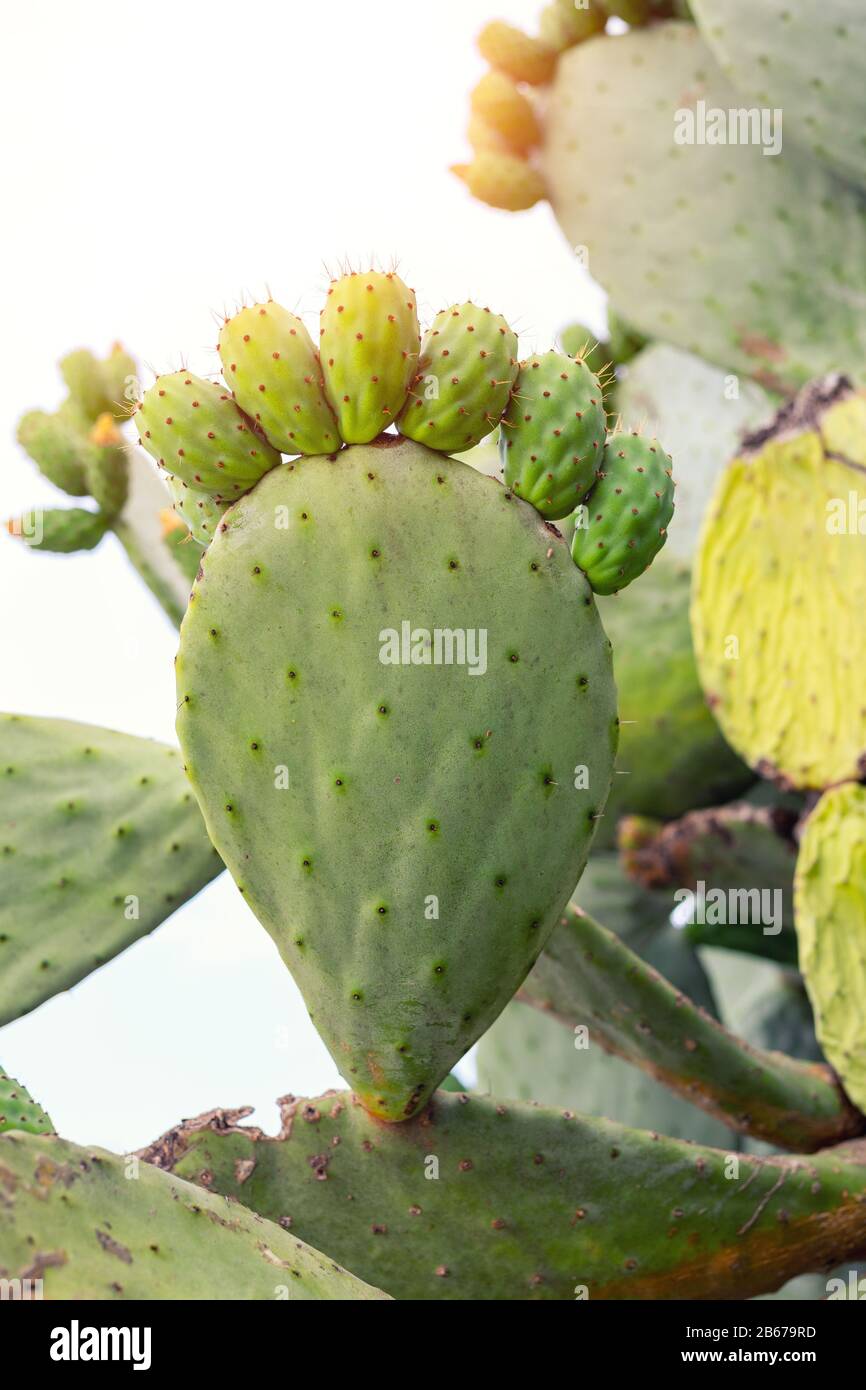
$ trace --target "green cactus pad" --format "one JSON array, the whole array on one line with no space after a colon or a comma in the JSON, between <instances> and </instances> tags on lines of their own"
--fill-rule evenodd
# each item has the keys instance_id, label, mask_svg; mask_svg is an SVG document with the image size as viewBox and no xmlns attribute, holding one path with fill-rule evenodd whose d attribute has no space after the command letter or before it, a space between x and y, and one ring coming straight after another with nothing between
<instances>
[{"instance_id":1,"label":"green cactus pad","mask_svg":"<svg viewBox=\"0 0 866 1390\"><path fill-rule=\"evenodd\" d=\"M630 361L628 373L617 387L617 408L624 426L663 439L676 463L676 509L668 528L666 555L690 561L696 545L701 523L719 475L738 449L741 435L773 418L778 402L754 382L740 381L687 352L663 343L652 343Z\"/></svg>"},{"instance_id":2,"label":"green cactus pad","mask_svg":"<svg viewBox=\"0 0 866 1390\"><path fill-rule=\"evenodd\" d=\"M34 410L24 415L19 422L17 433L18 441L49 481L71 496L86 496L89 491L81 452L82 438L81 430L67 418L57 414L52 415L40 410Z\"/></svg>"},{"instance_id":3,"label":"green cactus pad","mask_svg":"<svg viewBox=\"0 0 866 1390\"><path fill-rule=\"evenodd\" d=\"M579 248L596 278L642 333L666 340L786 394L817 374L848 365L857 371L866 357L866 325L861 296L866 260L866 205L860 193L786 138L780 154L765 156L760 144L677 143L676 131L688 137L687 112L740 109L744 98L728 82L694 25L665 21L621 36L599 36L561 56L546 112L542 165L553 208L570 244Z\"/></svg>"},{"instance_id":4,"label":"green cactus pad","mask_svg":"<svg viewBox=\"0 0 866 1390\"><path fill-rule=\"evenodd\" d=\"M742 93L759 106L783 109L786 135L857 183L866 185L866 85L863 80L862 54L866 51L866 12L859 0L796 0L796 4L755 4L753 0L692 0L692 11L706 41L728 77Z\"/></svg>"},{"instance_id":5,"label":"green cactus pad","mask_svg":"<svg viewBox=\"0 0 866 1390\"><path fill-rule=\"evenodd\" d=\"M193 487L174 475L168 473L167 482L175 512L183 519L190 533L200 546L206 547L211 543L217 527L230 502L216 498L203 490ZM194 578L198 568L198 556L195 567L189 575L190 579Z\"/></svg>"},{"instance_id":6,"label":"green cactus pad","mask_svg":"<svg viewBox=\"0 0 866 1390\"><path fill-rule=\"evenodd\" d=\"M692 626L698 666L705 693L730 744L761 774L798 788L818 788L862 774L866 749L866 709L862 697L866 668L866 549L855 510L852 527L849 498L860 494L866 427L862 418L864 402L841 378L828 378L805 389L767 429L744 440L743 450L721 477L705 522L694 573Z\"/></svg>"},{"instance_id":7,"label":"green cactus pad","mask_svg":"<svg viewBox=\"0 0 866 1390\"><path fill-rule=\"evenodd\" d=\"M368 443L389 427L401 412L418 365L420 340L415 295L394 272L383 274L372 270L361 273L350 273L331 283L320 321L320 358L327 396L337 418L340 436L348 443Z\"/></svg>"},{"instance_id":8,"label":"green cactus pad","mask_svg":"<svg viewBox=\"0 0 866 1390\"><path fill-rule=\"evenodd\" d=\"M241 409L256 421L273 447L289 455L331 453L341 446L335 418L325 397L320 363L314 344L302 321L273 300L245 308L225 323L220 333L219 350L225 377Z\"/></svg>"},{"instance_id":9,"label":"green cactus pad","mask_svg":"<svg viewBox=\"0 0 866 1390\"><path fill-rule=\"evenodd\" d=\"M634 433L619 433L610 438L605 449L603 470L587 502L587 525L576 524L572 544L572 554L597 594L610 595L626 587L649 567L666 540L668 525L674 513L674 485L670 458L656 439L646 439Z\"/></svg>"},{"instance_id":10,"label":"green cactus pad","mask_svg":"<svg viewBox=\"0 0 866 1390\"><path fill-rule=\"evenodd\" d=\"M826 792L804 824L796 870L795 908L801 967L815 1014L817 1034L827 1058L835 1068L853 1102L866 1111L866 1021L862 1004L866 990L866 788L849 782Z\"/></svg>"},{"instance_id":11,"label":"green cactus pad","mask_svg":"<svg viewBox=\"0 0 866 1390\"><path fill-rule=\"evenodd\" d=\"M422 341L418 370L407 402L396 424L402 434L432 448L450 453L471 449L495 429L507 405L517 371L517 337L501 316L467 302L439 312Z\"/></svg>"},{"instance_id":12,"label":"green cactus pad","mask_svg":"<svg viewBox=\"0 0 866 1390\"><path fill-rule=\"evenodd\" d=\"M595 481L603 459L606 423L602 389L597 378L585 364L553 351L532 357L521 364L500 430L500 448L506 482L518 497L531 503L546 519L555 520L570 515Z\"/></svg>"},{"instance_id":13,"label":"green cactus pad","mask_svg":"<svg viewBox=\"0 0 866 1390\"><path fill-rule=\"evenodd\" d=\"M223 868L205 833L198 810L184 778L177 750L143 739L70 722L6 714L0 715L0 1025L24 1014L60 990L66 989L153 929Z\"/></svg>"},{"instance_id":14,"label":"green cactus pad","mask_svg":"<svg viewBox=\"0 0 866 1390\"><path fill-rule=\"evenodd\" d=\"M587 1024L600 1044L644 1071L738 1131L786 1148L809 1151L864 1133L866 1121L845 1096L829 1068L795 1061L775 1052L760 1052L725 1031L715 1020L689 1000L612 933L583 911L567 908L521 993L522 998L569 1024Z\"/></svg>"},{"instance_id":15,"label":"green cactus pad","mask_svg":"<svg viewBox=\"0 0 866 1390\"><path fill-rule=\"evenodd\" d=\"M140 443L166 471L215 496L230 500L247 490L264 474L280 462L280 455L240 410L227 389L183 371L158 377L146 394L135 417L140 431Z\"/></svg>"},{"instance_id":16,"label":"green cactus pad","mask_svg":"<svg viewBox=\"0 0 866 1390\"><path fill-rule=\"evenodd\" d=\"M503 1007L535 959L581 872L608 789L617 728L609 651L588 587L558 536L504 488L454 460L389 435L382 442L276 469L228 513L211 548L183 623L178 664L178 728L187 768L215 844L300 985L312 1017L341 1070L371 1110L392 1121L410 1116Z\"/></svg>"},{"instance_id":17,"label":"green cactus pad","mask_svg":"<svg viewBox=\"0 0 866 1390\"><path fill-rule=\"evenodd\" d=\"M17 1133L0 1136L0 1277L29 1281L30 1297L58 1300L306 1300L382 1299L387 1296L368 1286L291 1233L246 1209L139 1160L60 1140Z\"/></svg>"},{"instance_id":18,"label":"green cactus pad","mask_svg":"<svg viewBox=\"0 0 866 1390\"><path fill-rule=\"evenodd\" d=\"M147 1158L216 1192L229 1194L305 1239L317 1241L366 1280L405 1300L725 1299L771 1291L791 1276L862 1251L866 1166L866 1141L843 1145L810 1159L739 1155L738 1174L732 1177L731 1150L712 1149L575 1114L503 1100L438 1093L426 1114L398 1128L380 1125L345 1093L330 1093L310 1100L283 1099L283 1130L277 1139L237 1124L249 1111L215 1111L173 1129L146 1151Z\"/></svg>"},{"instance_id":19,"label":"green cactus pad","mask_svg":"<svg viewBox=\"0 0 866 1390\"><path fill-rule=\"evenodd\" d=\"M727 802L748 789L755 776L729 746L705 701L694 658L689 620L690 575L686 568L671 561L664 552L638 583L617 595L597 601L601 619L613 646L614 672L619 697L620 739L611 793L596 835L596 847L614 845L618 817L631 812L671 820L701 805Z\"/></svg>"},{"instance_id":20,"label":"green cactus pad","mask_svg":"<svg viewBox=\"0 0 866 1390\"><path fill-rule=\"evenodd\" d=\"M54 1134L54 1125L44 1110L34 1102L25 1088L6 1073L0 1064L0 1134L12 1130L24 1131L34 1134Z\"/></svg>"}]
</instances>

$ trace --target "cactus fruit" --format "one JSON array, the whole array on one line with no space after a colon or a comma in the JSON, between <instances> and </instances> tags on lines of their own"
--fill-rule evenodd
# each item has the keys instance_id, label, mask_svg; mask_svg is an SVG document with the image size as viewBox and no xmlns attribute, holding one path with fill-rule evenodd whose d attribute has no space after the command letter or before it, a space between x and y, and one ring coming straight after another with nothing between
<instances>
[{"instance_id":1,"label":"cactus fruit","mask_svg":"<svg viewBox=\"0 0 866 1390\"><path fill-rule=\"evenodd\" d=\"M396 274L372 271L349 273L331 282L320 322L320 356L327 396L336 415L341 438L348 443L364 444L373 440L395 420L404 406L411 382L417 370L420 340L415 295Z\"/></svg>"},{"instance_id":2,"label":"cactus fruit","mask_svg":"<svg viewBox=\"0 0 866 1390\"><path fill-rule=\"evenodd\" d=\"M177 750L143 739L64 721L0 714L0 1025L27 1012L60 990L66 989L153 929L223 868L206 836L195 802L186 784Z\"/></svg>"},{"instance_id":3,"label":"cactus fruit","mask_svg":"<svg viewBox=\"0 0 866 1390\"><path fill-rule=\"evenodd\" d=\"M207 547L212 540L219 522L230 504L227 500L215 497L199 488L192 487L181 479L168 473L167 480L174 510L185 523L189 533L200 546ZM200 557L196 557L194 568L189 576L191 581L197 572Z\"/></svg>"},{"instance_id":4,"label":"cactus fruit","mask_svg":"<svg viewBox=\"0 0 866 1390\"><path fill-rule=\"evenodd\" d=\"M795 879L795 915L801 966L815 1015L817 1034L827 1058L839 1074L848 1094L861 1109L866 1108L866 1026L862 1002L866 993L866 900L863 889L866 882L866 787L849 782L826 791L808 817L802 832Z\"/></svg>"},{"instance_id":5,"label":"cactus fruit","mask_svg":"<svg viewBox=\"0 0 866 1390\"><path fill-rule=\"evenodd\" d=\"M496 427L507 405L517 371L517 338L503 317L471 303L464 303L439 312L423 339L417 373L404 408L396 423L400 433L432 448L452 453L473 448Z\"/></svg>"},{"instance_id":6,"label":"cactus fruit","mask_svg":"<svg viewBox=\"0 0 866 1390\"><path fill-rule=\"evenodd\" d=\"M24 1131L34 1134L54 1134L53 1123L43 1109L33 1101L26 1089L6 1073L0 1064L0 1134L11 1130Z\"/></svg>"},{"instance_id":7,"label":"cactus fruit","mask_svg":"<svg viewBox=\"0 0 866 1390\"><path fill-rule=\"evenodd\" d=\"M39 509L20 518L8 520L5 524L9 534L24 541L32 549L66 554L94 549L103 538L108 528L108 520L104 515L81 508Z\"/></svg>"},{"instance_id":8,"label":"cactus fruit","mask_svg":"<svg viewBox=\"0 0 866 1390\"><path fill-rule=\"evenodd\" d=\"M760 1158L740 1154L738 1174L732 1178L730 1153L631 1129L600 1119L513 1102L439 1092L427 1114L398 1129L378 1124L345 1092L307 1099L284 1098L278 1139L238 1123L249 1111L214 1111L174 1128L144 1152L147 1159L216 1193L227 1194L326 1249L366 1279L398 1297L413 1300L574 1300L576 1284L591 1301L598 1299L740 1299L773 1289L804 1268L818 1268L862 1250L866 1160L863 1141L846 1144L804 1162L802 1156ZM435 1157L437 1182L427 1180Z\"/></svg>"},{"instance_id":9,"label":"cactus fruit","mask_svg":"<svg viewBox=\"0 0 866 1390\"><path fill-rule=\"evenodd\" d=\"M579 7L574 0L550 0L541 13L539 20L539 29L541 40L556 53L560 53L604 30L607 17L601 5L594 0L589 0Z\"/></svg>"},{"instance_id":10,"label":"cactus fruit","mask_svg":"<svg viewBox=\"0 0 866 1390\"><path fill-rule=\"evenodd\" d=\"M619 697L620 739L610 797L597 831L595 847L614 845L618 818L630 812L671 820L700 805L724 803L743 793L754 782L754 774L729 747L704 699L693 654L689 621L689 572L673 562L664 553L639 582L614 597L598 600L600 616L613 648L614 674ZM609 921L607 912L598 909L599 919L618 930L618 923Z\"/></svg>"},{"instance_id":11,"label":"cactus fruit","mask_svg":"<svg viewBox=\"0 0 866 1390\"><path fill-rule=\"evenodd\" d=\"M523 82L533 85L543 85L550 81L556 68L557 51L541 40L530 37L519 29L502 21L492 21L485 26L477 40L479 50L483 58L494 68L517 82Z\"/></svg>"},{"instance_id":12,"label":"cactus fruit","mask_svg":"<svg viewBox=\"0 0 866 1390\"><path fill-rule=\"evenodd\" d=\"M572 555L598 594L609 595L625 587L646 570L665 543L668 525L674 513L674 488L670 457L656 440L646 439L635 433L617 433L608 439L604 455L603 469L587 503L587 525L576 524L572 544Z\"/></svg>"},{"instance_id":13,"label":"cactus fruit","mask_svg":"<svg viewBox=\"0 0 866 1390\"><path fill-rule=\"evenodd\" d=\"M866 640L861 614L866 610L866 554L857 508L866 442L863 399L842 378L830 377L805 388L766 429L746 438L742 451L720 478L703 530L693 580L692 627L700 677L708 699L730 744L760 773L792 788L816 789L861 775L866 764L866 712L862 697Z\"/></svg>"},{"instance_id":14,"label":"cactus fruit","mask_svg":"<svg viewBox=\"0 0 866 1390\"><path fill-rule=\"evenodd\" d=\"M581 248L595 277L643 333L666 340L783 393L797 388L811 377L849 363L853 371L866 359L866 324L859 292L866 262L866 206L860 193L790 141L779 154L764 156L772 141L719 145L700 140L698 100L704 111L737 111L743 104L741 94L727 82L694 25L667 21L617 37L605 36L562 55L545 110L541 165L555 214L570 244Z\"/></svg>"},{"instance_id":15,"label":"cactus fruit","mask_svg":"<svg viewBox=\"0 0 866 1390\"><path fill-rule=\"evenodd\" d=\"M666 553L682 560L690 560L696 545L701 522L718 477L737 449L742 432L753 429L774 415L775 401L754 382L737 381L691 354L663 343L652 343L631 359L626 377L618 385L616 403L624 427L637 428L663 439L677 463L676 511L669 526Z\"/></svg>"},{"instance_id":16,"label":"cactus fruit","mask_svg":"<svg viewBox=\"0 0 866 1390\"><path fill-rule=\"evenodd\" d=\"M192 1300L373 1300L384 1296L278 1225L147 1163L96 1148L83 1148L58 1138L11 1133L0 1136L0 1174L3 1196L0 1211L0 1276L20 1283L31 1299L116 1301L182 1298Z\"/></svg>"},{"instance_id":17,"label":"cactus fruit","mask_svg":"<svg viewBox=\"0 0 866 1390\"><path fill-rule=\"evenodd\" d=\"M128 381L136 376L136 363L119 343L115 343L106 359L100 360L89 349L76 349L60 360L60 371L70 394L70 400L86 421L92 423L102 414L109 414L114 420L121 421L128 417L131 403L127 389Z\"/></svg>"},{"instance_id":18,"label":"cactus fruit","mask_svg":"<svg viewBox=\"0 0 866 1390\"><path fill-rule=\"evenodd\" d=\"M753 4L753 0L692 0L693 15L706 41L730 79L744 96L759 106L783 109L786 131L818 159L832 165L862 187L866 182L866 147L863 136L866 114L861 56L866 48L866 12L858 0L799 0L796 5Z\"/></svg>"},{"instance_id":19,"label":"cactus fruit","mask_svg":"<svg viewBox=\"0 0 866 1390\"><path fill-rule=\"evenodd\" d=\"M273 300L247 307L225 322L219 336L219 350L225 378L242 410L257 423L273 447L289 455L331 453L341 447L335 417L325 397L320 360L304 323Z\"/></svg>"},{"instance_id":20,"label":"cactus fruit","mask_svg":"<svg viewBox=\"0 0 866 1390\"><path fill-rule=\"evenodd\" d=\"M471 94L470 105L473 116L484 122L485 126L499 135L507 148L520 155L525 154L540 142L541 132L532 104L511 79L500 72L491 71L481 78Z\"/></svg>"},{"instance_id":21,"label":"cactus fruit","mask_svg":"<svg viewBox=\"0 0 866 1390\"><path fill-rule=\"evenodd\" d=\"M469 164L452 165L452 172L464 181L473 197L493 207L510 211L527 210L547 196L545 181L537 169L525 159L513 154L487 149L479 149Z\"/></svg>"},{"instance_id":22,"label":"cactus fruit","mask_svg":"<svg viewBox=\"0 0 866 1390\"><path fill-rule=\"evenodd\" d=\"M178 729L187 768L214 843L301 987L314 1022L353 1089L374 1114L396 1122L420 1110L439 1081L506 1004L540 950L585 863L595 823L608 791L617 728L609 652L588 586L556 535L502 487L449 457L388 435L376 444L274 470L224 517L184 619L178 663ZM441 752L431 765L431 741Z\"/></svg>"},{"instance_id":23,"label":"cactus fruit","mask_svg":"<svg viewBox=\"0 0 866 1390\"><path fill-rule=\"evenodd\" d=\"M280 462L280 455L241 411L226 388L182 371L160 376L146 393L136 416L140 432L140 443L163 468L191 485L229 501L249 488L266 472Z\"/></svg>"},{"instance_id":24,"label":"cactus fruit","mask_svg":"<svg viewBox=\"0 0 866 1390\"><path fill-rule=\"evenodd\" d=\"M531 357L521 364L500 429L500 449L506 482L515 495L531 503L540 514L551 521L570 515L595 481L604 455L606 421L601 384L585 363L552 351Z\"/></svg>"}]
</instances>

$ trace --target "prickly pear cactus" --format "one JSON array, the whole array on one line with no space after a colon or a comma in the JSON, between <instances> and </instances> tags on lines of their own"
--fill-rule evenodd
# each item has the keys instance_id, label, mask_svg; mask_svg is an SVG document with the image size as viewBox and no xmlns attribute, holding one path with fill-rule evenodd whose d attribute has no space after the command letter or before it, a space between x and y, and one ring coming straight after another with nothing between
<instances>
[{"instance_id":1,"label":"prickly pear cactus","mask_svg":"<svg viewBox=\"0 0 866 1390\"><path fill-rule=\"evenodd\" d=\"M55 1131L53 1124L41 1106L34 1102L25 1088L6 1073L0 1064L0 1134L11 1130L24 1131L34 1134L51 1134Z\"/></svg>"},{"instance_id":2,"label":"prickly pear cactus","mask_svg":"<svg viewBox=\"0 0 866 1390\"><path fill-rule=\"evenodd\" d=\"M491 71L482 78L470 94L470 106L472 117L469 132L470 137L479 147L509 150L518 155L524 155L541 140L541 132L534 106L509 77L500 72Z\"/></svg>"},{"instance_id":3,"label":"prickly pear cactus","mask_svg":"<svg viewBox=\"0 0 866 1390\"><path fill-rule=\"evenodd\" d=\"M586 364L552 351L531 357L521 365L500 428L500 449L506 482L518 497L530 502L544 517L553 520L569 516L596 480L604 455L606 422L602 386Z\"/></svg>"},{"instance_id":4,"label":"prickly pear cactus","mask_svg":"<svg viewBox=\"0 0 866 1390\"><path fill-rule=\"evenodd\" d=\"M423 339L417 375L397 425L402 434L432 448L452 453L472 449L496 427L507 405L518 370L517 337L501 316L467 302L439 312Z\"/></svg>"},{"instance_id":5,"label":"prickly pear cactus","mask_svg":"<svg viewBox=\"0 0 866 1390\"><path fill-rule=\"evenodd\" d=\"M588 586L561 541L529 507L465 465L410 441L384 440L275 470L228 512L208 553L183 626L178 664L178 728L187 768L213 839L249 903L276 941L337 1064L368 1110L387 1120L403 1120L420 1110L436 1085L505 1005L536 958L582 870L608 790L617 731L609 651Z\"/></svg>"},{"instance_id":6,"label":"prickly pear cactus","mask_svg":"<svg viewBox=\"0 0 866 1390\"><path fill-rule=\"evenodd\" d=\"M165 471L218 498L232 500L250 487L266 472L280 462L280 455L241 411L225 387L202 379L189 372L182 371L158 377L145 395L136 415L142 445Z\"/></svg>"},{"instance_id":7,"label":"prickly pear cactus","mask_svg":"<svg viewBox=\"0 0 866 1390\"><path fill-rule=\"evenodd\" d=\"M815 1014L817 1034L827 1058L839 1073L849 1097L862 1109L866 1108L866 1030L863 1001L866 996L866 788L852 782L827 790L807 819L802 833L795 879L795 918L800 950L800 962Z\"/></svg>"},{"instance_id":8,"label":"prickly pear cactus","mask_svg":"<svg viewBox=\"0 0 866 1390\"><path fill-rule=\"evenodd\" d=\"M751 0L692 0L692 10L703 36L730 80L754 104L783 110L786 131L817 158L863 186L866 182L866 143L862 137L866 121L866 86L863 81L862 55L866 49L866 12L859 0L797 0L796 4L756 4Z\"/></svg>"},{"instance_id":9,"label":"prickly pear cactus","mask_svg":"<svg viewBox=\"0 0 866 1390\"><path fill-rule=\"evenodd\" d=\"M320 355L327 396L338 420L340 437L348 443L368 443L391 425L401 412L418 365L420 339L415 295L396 274L372 271L350 273L331 283L320 319Z\"/></svg>"},{"instance_id":10,"label":"prickly pear cactus","mask_svg":"<svg viewBox=\"0 0 866 1390\"><path fill-rule=\"evenodd\" d=\"M225 323L220 333L219 350L225 377L240 408L258 424L273 447L290 455L330 453L341 447L335 416L325 397L322 373L317 351L303 322L273 300L245 308Z\"/></svg>"},{"instance_id":11,"label":"prickly pear cactus","mask_svg":"<svg viewBox=\"0 0 866 1390\"><path fill-rule=\"evenodd\" d=\"M556 53L545 41L533 38L514 26L501 21L492 21L485 26L478 38L478 49L491 67L509 75L514 81L537 85L545 84L550 80L555 69Z\"/></svg>"},{"instance_id":12,"label":"prickly pear cactus","mask_svg":"<svg viewBox=\"0 0 866 1390\"><path fill-rule=\"evenodd\" d=\"M69 401L86 421L93 422L102 414L108 414L117 421L124 421L130 413L129 384L135 380L137 369L135 361L120 343L115 343L106 358L100 360L90 349L75 349L60 360L60 371L69 392Z\"/></svg>"},{"instance_id":13,"label":"prickly pear cactus","mask_svg":"<svg viewBox=\"0 0 866 1390\"><path fill-rule=\"evenodd\" d=\"M760 773L795 787L820 789L832 783L862 775L866 750L866 715L862 695L866 665L866 643L862 615L866 607L866 553L857 502L866 454L866 402L840 377L814 382L778 414L771 426L745 439L742 451L721 477L705 520L694 572L692 627L700 677L708 699L730 744Z\"/></svg>"},{"instance_id":14,"label":"prickly pear cactus","mask_svg":"<svg viewBox=\"0 0 866 1390\"><path fill-rule=\"evenodd\" d=\"M674 513L674 485L670 458L656 439L646 439L635 433L619 433L608 438L601 474L587 502L586 526L576 522L572 545L572 557L586 575L596 594L610 595L626 587L648 568L666 541L668 525Z\"/></svg>"}]
</instances>

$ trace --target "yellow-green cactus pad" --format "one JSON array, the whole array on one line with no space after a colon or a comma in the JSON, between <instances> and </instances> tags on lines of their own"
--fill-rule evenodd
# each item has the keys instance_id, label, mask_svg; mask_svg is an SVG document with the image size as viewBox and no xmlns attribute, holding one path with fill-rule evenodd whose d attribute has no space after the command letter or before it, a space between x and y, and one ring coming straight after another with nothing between
<instances>
[{"instance_id":1,"label":"yellow-green cactus pad","mask_svg":"<svg viewBox=\"0 0 866 1390\"><path fill-rule=\"evenodd\" d=\"M866 788L850 782L827 791L805 823L795 877L795 915L801 966L814 1011L818 1036L826 1056L838 1072L851 1099L862 1109L866 1108L866 1014L862 1005L866 994Z\"/></svg>"},{"instance_id":2,"label":"yellow-green cactus pad","mask_svg":"<svg viewBox=\"0 0 866 1390\"><path fill-rule=\"evenodd\" d=\"M703 689L731 745L760 773L798 788L821 788L862 774L866 747L866 626L866 539L860 530L857 499L863 490L862 456L866 443L863 402L842 378L832 377L809 385L763 432L750 436L719 482L704 523L694 574L691 626Z\"/></svg>"}]
</instances>

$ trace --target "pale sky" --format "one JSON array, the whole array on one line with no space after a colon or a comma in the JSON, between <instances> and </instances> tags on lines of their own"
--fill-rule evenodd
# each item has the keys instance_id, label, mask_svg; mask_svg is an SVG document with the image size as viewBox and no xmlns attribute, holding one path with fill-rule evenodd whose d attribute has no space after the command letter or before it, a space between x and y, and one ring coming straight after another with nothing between
<instances>
[{"instance_id":1,"label":"pale sky","mask_svg":"<svg viewBox=\"0 0 866 1390\"><path fill-rule=\"evenodd\" d=\"M466 297L504 313L520 334L523 354L550 346L557 330L576 317L603 329L603 297L576 262L546 206L515 217L476 205L446 169L464 156L467 94L483 70L472 36L491 17L527 23L542 5L525 0L388 0L227 4L222 1L30 0L6 11L0 70L0 177L8 199L3 219L0 516L64 502L14 443L15 420L25 408L55 406L63 394L55 359L77 345L104 352L118 336L150 368L216 371L214 314L267 290L315 327L329 271L344 264L394 263L417 292L422 317ZM274 1127L276 1095L313 1093L340 1081L270 940L225 875L155 933L69 993L0 1031L0 1063L29 1086L67 1138L123 1151L144 1144L180 1118L219 1105L256 1104L259 1122ZM0 708L77 719L175 743L173 662L177 635L111 539L91 555L39 556L0 534Z\"/></svg>"}]
</instances>

